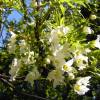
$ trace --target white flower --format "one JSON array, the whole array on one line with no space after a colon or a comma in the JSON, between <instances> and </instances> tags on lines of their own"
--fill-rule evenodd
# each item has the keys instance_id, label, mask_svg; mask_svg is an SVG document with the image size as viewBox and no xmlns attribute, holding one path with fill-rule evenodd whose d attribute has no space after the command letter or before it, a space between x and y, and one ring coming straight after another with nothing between
<instances>
[{"instance_id":1,"label":"white flower","mask_svg":"<svg viewBox=\"0 0 100 100\"><path fill-rule=\"evenodd\" d=\"M53 55L49 56L49 58L53 63L55 66L56 67L58 68L59 66L60 68L63 63L64 61L65 63L64 57L65 59L65 55L61 52L63 48L63 46L59 44L58 45L57 44L55 48L52 47L52 48L51 52L52 50L52 54Z\"/></svg>"},{"instance_id":2,"label":"white flower","mask_svg":"<svg viewBox=\"0 0 100 100\"><path fill-rule=\"evenodd\" d=\"M76 92L78 93L76 94L83 95L90 90L88 89L90 88L85 87L87 86L75 84L74 89L75 93Z\"/></svg>"},{"instance_id":3,"label":"white flower","mask_svg":"<svg viewBox=\"0 0 100 100\"><path fill-rule=\"evenodd\" d=\"M63 73L60 69L56 69L56 70L51 71L48 75L47 79L51 81L53 81L53 87L56 87L58 85L62 85L64 82L64 78Z\"/></svg>"},{"instance_id":4,"label":"white flower","mask_svg":"<svg viewBox=\"0 0 100 100\"><path fill-rule=\"evenodd\" d=\"M15 68L18 64L18 59L16 58L15 57L12 63L12 64Z\"/></svg>"},{"instance_id":5,"label":"white flower","mask_svg":"<svg viewBox=\"0 0 100 100\"><path fill-rule=\"evenodd\" d=\"M100 49L100 35L97 35L97 39L95 41L94 46Z\"/></svg>"},{"instance_id":6,"label":"white flower","mask_svg":"<svg viewBox=\"0 0 100 100\"><path fill-rule=\"evenodd\" d=\"M85 26L83 29L83 32L89 34L90 34L94 31L89 27Z\"/></svg>"},{"instance_id":7,"label":"white flower","mask_svg":"<svg viewBox=\"0 0 100 100\"><path fill-rule=\"evenodd\" d=\"M90 53L92 51L88 48L86 48L85 51L86 53Z\"/></svg>"},{"instance_id":8,"label":"white flower","mask_svg":"<svg viewBox=\"0 0 100 100\"><path fill-rule=\"evenodd\" d=\"M56 68L60 68L61 70L61 66L65 63L64 55L61 53L59 53L55 56L50 56L49 58L53 64Z\"/></svg>"},{"instance_id":9,"label":"white flower","mask_svg":"<svg viewBox=\"0 0 100 100\"><path fill-rule=\"evenodd\" d=\"M72 67L71 67L74 61L74 59L72 59L68 61L63 64L62 69L63 71L68 72L68 73L72 71Z\"/></svg>"},{"instance_id":10,"label":"white flower","mask_svg":"<svg viewBox=\"0 0 100 100\"><path fill-rule=\"evenodd\" d=\"M10 31L11 35L11 37L9 39L9 43L7 44L7 48L9 52L15 52L16 46L16 34L14 32Z\"/></svg>"},{"instance_id":11,"label":"white flower","mask_svg":"<svg viewBox=\"0 0 100 100\"><path fill-rule=\"evenodd\" d=\"M67 74L69 75L69 79L72 80L75 78L75 75L72 73Z\"/></svg>"},{"instance_id":12,"label":"white flower","mask_svg":"<svg viewBox=\"0 0 100 100\"><path fill-rule=\"evenodd\" d=\"M26 44L25 40L20 40L19 45L21 46L25 46Z\"/></svg>"},{"instance_id":13,"label":"white flower","mask_svg":"<svg viewBox=\"0 0 100 100\"><path fill-rule=\"evenodd\" d=\"M10 31L11 35L11 39L15 39L16 38L16 34L12 31Z\"/></svg>"},{"instance_id":14,"label":"white flower","mask_svg":"<svg viewBox=\"0 0 100 100\"><path fill-rule=\"evenodd\" d=\"M53 56L58 56L56 55L60 53L57 52L60 52L63 48L63 46L59 44L57 45L56 46L56 47L53 53Z\"/></svg>"},{"instance_id":15,"label":"white flower","mask_svg":"<svg viewBox=\"0 0 100 100\"><path fill-rule=\"evenodd\" d=\"M77 60L80 59L81 60L85 60L83 61L88 62L88 57L83 55L84 54L80 54L74 58Z\"/></svg>"},{"instance_id":16,"label":"white flower","mask_svg":"<svg viewBox=\"0 0 100 100\"><path fill-rule=\"evenodd\" d=\"M11 74L10 80L12 81L13 80L14 81L19 71L21 65L20 60L19 60L16 58L14 58L13 62L12 60L12 65L10 65L10 69L11 68L9 72L10 76Z\"/></svg>"},{"instance_id":17,"label":"white flower","mask_svg":"<svg viewBox=\"0 0 100 100\"><path fill-rule=\"evenodd\" d=\"M30 51L29 54L29 55L34 56L34 51Z\"/></svg>"},{"instance_id":18,"label":"white flower","mask_svg":"<svg viewBox=\"0 0 100 100\"><path fill-rule=\"evenodd\" d=\"M51 62L49 58L46 58L46 63L49 64L51 63L49 62Z\"/></svg>"},{"instance_id":19,"label":"white flower","mask_svg":"<svg viewBox=\"0 0 100 100\"><path fill-rule=\"evenodd\" d=\"M66 27L63 26L60 26L59 28L61 33L62 32L65 36L69 31L70 30L69 27L65 26Z\"/></svg>"},{"instance_id":20,"label":"white flower","mask_svg":"<svg viewBox=\"0 0 100 100\"><path fill-rule=\"evenodd\" d=\"M98 17L95 15L91 15L90 18L92 20L94 20Z\"/></svg>"},{"instance_id":21,"label":"white flower","mask_svg":"<svg viewBox=\"0 0 100 100\"><path fill-rule=\"evenodd\" d=\"M29 51L28 58L26 62L27 63L29 64L34 62L34 51Z\"/></svg>"},{"instance_id":22,"label":"white flower","mask_svg":"<svg viewBox=\"0 0 100 100\"><path fill-rule=\"evenodd\" d=\"M4 8L0 8L1 11L5 11L5 9Z\"/></svg>"},{"instance_id":23,"label":"white flower","mask_svg":"<svg viewBox=\"0 0 100 100\"><path fill-rule=\"evenodd\" d=\"M65 62L65 58L66 56L69 57L72 55L68 52L69 50L69 45L65 43L66 44L62 45L59 44L55 46L57 47L53 48L52 46L52 54L53 55L49 56L49 58L53 63L56 68L60 68L60 70L62 66ZM68 48L67 50L65 49Z\"/></svg>"},{"instance_id":24,"label":"white flower","mask_svg":"<svg viewBox=\"0 0 100 100\"><path fill-rule=\"evenodd\" d=\"M57 35L58 30L53 29L51 32L49 39L49 42L53 42L51 43L56 44L59 42L58 33Z\"/></svg>"},{"instance_id":25,"label":"white flower","mask_svg":"<svg viewBox=\"0 0 100 100\"><path fill-rule=\"evenodd\" d=\"M76 83L79 85L85 85L85 86L89 85L89 79L92 77L88 76L86 77L80 78Z\"/></svg>"},{"instance_id":26,"label":"white flower","mask_svg":"<svg viewBox=\"0 0 100 100\"><path fill-rule=\"evenodd\" d=\"M9 43L8 45L7 43L7 48L10 53L14 53L16 49L16 45L13 43Z\"/></svg>"},{"instance_id":27,"label":"white flower","mask_svg":"<svg viewBox=\"0 0 100 100\"><path fill-rule=\"evenodd\" d=\"M84 54L79 54L79 55L75 57L75 61L77 66L79 69L79 70L83 70L85 67L86 69L86 67L88 63L88 57L83 55Z\"/></svg>"},{"instance_id":28,"label":"white flower","mask_svg":"<svg viewBox=\"0 0 100 100\"><path fill-rule=\"evenodd\" d=\"M78 69L78 70L82 70L87 67L86 66L85 64L79 64L81 65L77 65Z\"/></svg>"},{"instance_id":29,"label":"white flower","mask_svg":"<svg viewBox=\"0 0 100 100\"><path fill-rule=\"evenodd\" d=\"M49 42L53 42L54 44L58 42L59 41L59 37L67 34L69 31L70 30L69 27L65 26L58 26L57 28L52 30L51 33L51 35L49 39Z\"/></svg>"},{"instance_id":30,"label":"white flower","mask_svg":"<svg viewBox=\"0 0 100 100\"><path fill-rule=\"evenodd\" d=\"M13 46L14 46L14 45L16 41L16 34L14 32L10 31L11 35L10 39L9 40L9 44Z\"/></svg>"},{"instance_id":31,"label":"white flower","mask_svg":"<svg viewBox=\"0 0 100 100\"><path fill-rule=\"evenodd\" d=\"M26 52L29 51L29 46L25 40L23 39L24 40L19 40L20 52L20 53L25 55Z\"/></svg>"},{"instance_id":32,"label":"white flower","mask_svg":"<svg viewBox=\"0 0 100 100\"><path fill-rule=\"evenodd\" d=\"M40 74L38 70L36 69L38 68L33 68L31 72L28 73L25 79L25 81L29 81L27 82L31 83L32 86L34 84L34 80L38 79L41 75Z\"/></svg>"},{"instance_id":33,"label":"white flower","mask_svg":"<svg viewBox=\"0 0 100 100\"><path fill-rule=\"evenodd\" d=\"M83 95L90 90L89 89L87 86L89 86L89 79L92 77L88 76L86 77L80 78L76 83L74 86L74 91L78 93L76 94Z\"/></svg>"}]
</instances>

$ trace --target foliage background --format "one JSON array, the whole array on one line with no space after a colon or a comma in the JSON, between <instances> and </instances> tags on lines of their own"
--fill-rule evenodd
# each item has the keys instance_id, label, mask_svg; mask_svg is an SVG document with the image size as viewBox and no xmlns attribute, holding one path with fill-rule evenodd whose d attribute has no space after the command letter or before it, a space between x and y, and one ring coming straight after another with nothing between
<instances>
[{"instance_id":1,"label":"foliage background","mask_svg":"<svg viewBox=\"0 0 100 100\"><path fill-rule=\"evenodd\" d=\"M1 31L0 32L0 36L2 43L2 45L0 51L0 99L13 100L11 99L18 100L34 100L43 100L41 99L50 100L99 100L100 96L99 94L100 90L100 54L100 48L97 48L93 46L93 41L95 41L100 33L100 1L98 0L62 0L29 0L31 3L28 5L26 4L27 2L23 0L0 0L0 27ZM87 48L91 49L91 53L88 53L87 56L89 59L89 67L82 71L78 71L74 72L76 76L76 77L85 76L90 76L92 77L91 82L90 91L85 94L86 95L81 96L75 93L71 84L75 84L77 78L74 80L70 80L69 81L68 76L65 75L66 79L65 80L65 85L58 85L55 89L53 86L53 82L49 81L47 77L49 73L55 69L55 67L53 63L52 62L48 63L46 62L46 58L48 58L48 55L51 55L50 47L51 45L48 40L50 33L52 30L57 28L59 26L67 26L70 28L70 32L67 36L61 37L60 43L61 42L62 46L66 41L70 44L69 51L67 47L67 51L72 55L70 56L66 56L66 60L68 60L73 57L73 52L78 48L81 53ZM14 21L9 21L8 16L14 11L15 11L19 13L22 17L18 22ZM30 63L29 64L25 64L25 58L29 55L24 53L29 51L34 51L34 55L31 57L33 57ZM17 58L22 61L19 65L18 69L14 69L11 66L12 63L14 58ZM93 31L92 35L82 31L82 30L84 26L90 26ZM17 35L16 39L13 40L13 42L10 42L11 32L15 33ZM19 44L21 39L26 41L26 46L20 46ZM92 15L96 15L98 17L94 20L93 20L89 17ZM11 80L12 76L14 75L10 73L14 73L15 77L15 80ZM31 78L26 79L27 75L30 75L31 72ZM8 44L9 44L12 43L11 45L11 49L8 49ZM5 36L3 31L7 31ZM16 71L17 70L18 70L18 72L15 76ZM20 52L21 47L22 47L22 52ZM38 70L39 74L38 75L36 70ZM40 75L39 79L37 76ZM36 72L36 77L34 74Z\"/></svg>"}]
</instances>

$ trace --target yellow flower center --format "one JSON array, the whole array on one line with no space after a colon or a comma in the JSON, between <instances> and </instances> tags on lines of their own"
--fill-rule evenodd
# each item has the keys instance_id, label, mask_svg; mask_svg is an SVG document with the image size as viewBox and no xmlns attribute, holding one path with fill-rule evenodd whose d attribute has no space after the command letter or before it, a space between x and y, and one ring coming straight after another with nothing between
<instances>
[{"instance_id":1,"label":"yellow flower center","mask_svg":"<svg viewBox=\"0 0 100 100\"><path fill-rule=\"evenodd\" d=\"M58 38L59 37L63 36L63 34L60 30L57 34L58 34Z\"/></svg>"},{"instance_id":2,"label":"yellow flower center","mask_svg":"<svg viewBox=\"0 0 100 100\"><path fill-rule=\"evenodd\" d=\"M81 59L77 59L76 62L76 64L78 64L82 63L82 60Z\"/></svg>"},{"instance_id":3,"label":"yellow flower center","mask_svg":"<svg viewBox=\"0 0 100 100\"><path fill-rule=\"evenodd\" d=\"M66 72L69 68L69 66L65 65L63 65L63 68Z\"/></svg>"},{"instance_id":4,"label":"yellow flower center","mask_svg":"<svg viewBox=\"0 0 100 100\"><path fill-rule=\"evenodd\" d=\"M54 75L56 76L54 77L59 77L59 74L61 74L57 71L55 71Z\"/></svg>"},{"instance_id":5,"label":"yellow flower center","mask_svg":"<svg viewBox=\"0 0 100 100\"><path fill-rule=\"evenodd\" d=\"M74 88L75 90L80 91L80 85L75 85Z\"/></svg>"}]
</instances>

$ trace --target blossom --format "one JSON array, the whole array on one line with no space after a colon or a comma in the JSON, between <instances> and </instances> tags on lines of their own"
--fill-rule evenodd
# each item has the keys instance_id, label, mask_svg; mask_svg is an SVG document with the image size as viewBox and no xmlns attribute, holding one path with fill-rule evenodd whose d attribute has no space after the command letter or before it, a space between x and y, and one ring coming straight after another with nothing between
<instances>
[{"instance_id":1,"label":"blossom","mask_svg":"<svg viewBox=\"0 0 100 100\"><path fill-rule=\"evenodd\" d=\"M52 53L53 54L48 56L48 57L53 64L56 68L60 68L61 70L61 68L65 62L65 57L67 57L65 56L70 57L71 53L70 55L70 52L68 52L69 50L69 44L67 43L63 44L65 45L57 44L55 48L52 47L51 49ZM68 49L66 49L67 47Z\"/></svg>"},{"instance_id":2,"label":"blossom","mask_svg":"<svg viewBox=\"0 0 100 100\"><path fill-rule=\"evenodd\" d=\"M91 15L90 18L92 20L94 20L98 17L95 15Z\"/></svg>"},{"instance_id":3,"label":"blossom","mask_svg":"<svg viewBox=\"0 0 100 100\"><path fill-rule=\"evenodd\" d=\"M77 84L81 85L85 85L85 86L89 85L89 80L91 77L92 76L88 76L86 77L80 78L77 82Z\"/></svg>"},{"instance_id":4,"label":"blossom","mask_svg":"<svg viewBox=\"0 0 100 100\"><path fill-rule=\"evenodd\" d=\"M16 34L12 31L10 31L11 35L11 39L15 39L16 38Z\"/></svg>"},{"instance_id":5,"label":"blossom","mask_svg":"<svg viewBox=\"0 0 100 100\"><path fill-rule=\"evenodd\" d=\"M25 40L23 39L24 40L19 40L20 52L20 53L24 53L25 55L25 53L28 49L28 46Z\"/></svg>"},{"instance_id":6,"label":"blossom","mask_svg":"<svg viewBox=\"0 0 100 100\"><path fill-rule=\"evenodd\" d=\"M75 93L76 92L78 93L76 94L83 95L90 90L88 89L90 88L85 87L87 86L75 84L74 89Z\"/></svg>"},{"instance_id":7,"label":"blossom","mask_svg":"<svg viewBox=\"0 0 100 100\"><path fill-rule=\"evenodd\" d=\"M12 81L13 80L14 81L19 71L21 64L20 60L16 59L18 58L13 58L15 59L13 60L11 65L10 66L11 70L10 68L9 74L11 75L10 80Z\"/></svg>"},{"instance_id":8,"label":"blossom","mask_svg":"<svg viewBox=\"0 0 100 100\"><path fill-rule=\"evenodd\" d=\"M41 75L40 74L37 68L33 68L31 72L28 73L25 79L25 81L29 81L27 82L31 83L32 86L34 84L34 80L38 79Z\"/></svg>"},{"instance_id":9,"label":"blossom","mask_svg":"<svg viewBox=\"0 0 100 100\"><path fill-rule=\"evenodd\" d=\"M5 9L4 8L0 8L0 11L5 11Z\"/></svg>"},{"instance_id":10,"label":"blossom","mask_svg":"<svg viewBox=\"0 0 100 100\"><path fill-rule=\"evenodd\" d=\"M83 60L86 62L88 62L88 57L83 55L84 54L80 54L76 56L75 59L78 60L78 59Z\"/></svg>"},{"instance_id":11,"label":"blossom","mask_svg":"<svg viewBox=\"0 0 100 100\"><path fill-rule=\"evenodd\" d=\"M100 35L97 35L97 39L95 41L94 46L100 49Z\"/></svg>"},{"instance_id":12,"label":"blossom","mask_svg":"<svg viewBox=\"0 0 100 100\"><path fill-rule=\"evenodd\" d=\"M51 71L48 75L47 79L51 81L53 81L53 87L57 87L55 86L64 84L64 78L63 73L60 69L56 69L56 70Z\"/></svg>"},{"instance_id":13,"label":"blossom","mask_svg":"<svg viewBox=\"0 0 100 100\"><path fill-rule=\"evenodd\" d=\"M69 27L65 26L58 26L57 28L52 30L51 33L51 35L49 39L49 42L56 43L59 41L59 37L67 34L69 31L70 30Z\"/></svg>"},{"instance_id":14,"label":"blossom","mask_svg":"<svg viewBox=\"0 0 100 100\"><path fill-rule=\"evenodd\" d=\"M47 58L45 59L47 64L51 64L49 63L51 62L49 58Z\"/></svg>"},{"instance_id":15,"label":"blossom","mask_svg":"<svg viewBox=\"0 0 100 100\"><path fill-rule=\"evenodd\" d=\"M10 43L9 44L13 46L15 44L16 40L16 34L12 31L10 31L11 35L10 40L9 38Z\"/></svg>"},{"instance_id":16,"label":"blossom","mask_svg":"<svg viewBox=\"0 0 100 100\"><path fill-rule=\"evenodd\" d=\"M53 53L54 56L57 56L57 53L63 49L63 46L59 44L57 45L56 46L56 47Z\"/></svg>"},{"instance_id":17,"label":"blossom","mask_svg":"<svg viewBox=\"0 0 100 100\"><path fill-rule=\"evenodd\" d=\"M63 48L63 46L59 44L55 46L57 47L53 48L52 46L51 50L52 48L52 54L53 55L49 56L50 61L52 61L55 66L55 67L59 68L57 67L61 68L62 65L65 61L64 57L65 59L65 54L62 52Z\"/></svg>"},{"instance_id":18,"label":"blossom","mask_svg":"<svg viewBox=\"0 0 100 100\"><path fill-rule=\"evenodd\" d=\"M78 69L78 70L82 70L87 67L86 66L85 64L79 64L81 65L77 65Z\"/></svg>"},{"instance_id":19,"label":"blossom","mask_svg":"<svg viewBox=\"0 0 100 100\"><path fill-rule=\"evenodd\" d=\"M63 64L62 69L63 71L68 72L68 73L72 71L72 67L71 67L74 61L74 59L72 59L68 61Z\"/></svg>"},{"instance_id":20,"label":"blossom","mask_svg":"<svg viewBox=\"0 0 100 100\"><path fill-rule=\"evenodd\" d=\"M83 95L90 90L89 89L87 86L91 85L89 83L89 79L92 77L88 76L86 77L80 78L76 83L74 86L74 90L77 94L82 95Z\"/></svg>"},{"instance_id":21,"label":"blossom","mask_svg":"<svg viewBox=\"0 0 100 100\"><path fill-rule=\"evenodd\" d=\"M7 48L10 53L14 53L16 49L16 45L14 44L9 43L7 46Z\"/></svg>"},{"instance_id":22,"label":"blossom","mask_svg":"<svg viewBox=\"0 0 100 100\"><path fill-rule=\"evenodd\" d=\"M25 40L20 40L19 45L21 46L25 46L26 44Z\"/></svg>"},{"instance_id":23,"label":"blossom","mask_svg":"<svg viewBox=\"0 0 100 100\"><path fill-rule=\"evenodd\" d=\"M75 60L76 64L79 69L79 70L83 70L85 67L86 69L86 67L88 63L88 57L83 55L84 54L80 54L76 56L75 55Z\"/></svg>"},{"instance_id":24,"label":"blossom","mask_svg":"<svg viewBox=\"0 0 100 100\"><path fill-rule=\"evenodd\" d=\"M34 51L29 51L28 56L26 63L28 63L29 64L34 62Z\"/></svg>"},{"instance_id":25,"label":"blossom","mask_svg":"<svg viewBox=\"0 0 100 100\"><path fill-rule=\"evenodd\" d=\"M68 75L70 80L73 80L75 77L76 76L72 73L69 73Z\"/></svg>"},{"instance_id":26,"label":"blossom","mask_svg":"<svg viewBox=\"0 0 100 100\"><path fill-rule=\"evenodd\" d=\"M57 31L59 30L55 29L57 30L53 29L51 32L49 39L49 42L51 42L55 44L58 44L59 39L58 36Z\"/></svg>"},{"instance_id":27,"label":"blossom","mask_svg":"<svg viewBox=\"0 0 100 100\"><path fill-rule=\"evenodd\" d=\"M92 51L88 48L86 48L85 51L86 53L90 53Z\"/></svg>"},{"instance_id":28,"label":"blossom","mask_svg":"<svg viewBox=\"0 0 100 100\"><path fill-rule=\"evenodd\" d=\"M49 59L52 61L56 68L61 68L61 67L65 61L65 58L66 54L69 54L66 49L65 47L69 47L69 45L70 44L66 43L63 45L60 44L60 37L65 35L69 32L69 28L66 26L58 26L57 28L52 30L51 33L51 35L49 39L49 42L51 42L51 46L50 49L52 53L52 54ZM68 53L65 53L66 52Z\"/></svg>"},{"instance_id":29,"label":"blossom","mask_svg":"<svg viewBox=\"0 0 100 100\"><path fill-rule=\"evenodd\" d=\"M20 46L19 50L20 48L20 53L25 55L27 51L28 53L30 51L29 46L25 40L23 38L22 40L19 40L18 44L19 42L19 48Z\"/></svg>"},{"instance_id":30,"label":"blossom","mask_svg":"<svg viewBox=\"0 0 100 100\"><path fill-rule=\"evenodd\" d=\"M63 33L65 36L69 31L70 30L69 27L65 26L60 26L59 29L59 33Z\"/></svg>"},{"instance_id":31,"label":"blossom","mask_svg":"<svg viewBox=\"0 0 100 100\"><path fill-rule=\"evenodd\" d=\"M61 67L64 63L65 62L64 55L61 53L59 53L55 56L50 56L50 59L53 64L56 68L60 68L61 70Z\"/></svg>"},{"instance_id":32,"label":"blossom","mask_svg":"<svg viewBox=\"0 0 100 100\"><path fill-rule=\"evenodd\" d=\"M92 29L89 27L85 26L83 29L83 32L89 34L93 33L92 32Z\"/></svg>"},{"instance_id":33,"label":"blossom","mask_svg":"<svg viewBox=\"0 0 100 100\"><path fill-rule=\"evenodd\" d=\"M16 58L15 57L12 63L12 64L15 68L18 64L18 59Z\"/></svg>"},{"instance_id":34,"label":"blossom","mask_svg":"<svg viewBox=\"0 0 100 100\"><path fill-rule=\"evenodd\" d=\"M7 46L9 52L14 52L16 48L16 43L15 45L16 41L16 34L14 32L10 31L11 35L11 37L9 39L9 44L8 42Z\"/></svg>"}]
</instances>

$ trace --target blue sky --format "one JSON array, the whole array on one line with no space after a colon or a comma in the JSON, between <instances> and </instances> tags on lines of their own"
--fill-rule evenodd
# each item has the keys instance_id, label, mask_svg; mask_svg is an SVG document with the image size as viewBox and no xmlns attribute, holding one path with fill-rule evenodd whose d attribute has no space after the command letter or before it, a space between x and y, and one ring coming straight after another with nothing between
<instances>
[{"instance_id":1,"label":"blue sky","mask_svg":"<svg viewBox=\"0 0 100 100\"><path fill-rule=\"evenodd\" d=\"M10 22L11 21L16 21L16 22L20 21L22 17L18 12L14 10L15 11L11 11L13 12L8 16L7 20ZM3 41L1 40L4 40L6 36L7 32L5 27L4 27L2 32L2 36L0 38L0 47L2 47ZM2 27L3 27L3 26L2 25Z\"/></svg>"},{"instance_id":2,"label":"blue sky","mask_svg":"<svg viewBox=\"0 0 100 100\"><path fill-rule=\"evenodd\" d=\"M18 11L15 10L14 9L8 17L7 19L10 23L10 21L14 21L19 22L21 20L22 16ZM7 32L5 28L4 29L2 33L2 37L0 37L0 47L1 47L3 43L2 39L5 39ZM30 5L31 1L32 0L25 0L25 1L28 7Z\"/></svg>"},{"instance_id":3,"label":"blue sky","mask_svg":"<svg viewBox=\"0 0 100 100\"><path fill-rule=\"evenodd\" d=\"M11 21L16 20L14 21L18 21L17 22L21 20L22 16L23 15L21 15L15 10L13 10L11 14L8 16L8 20ZM32 0L25 0L25 1L28 7L30 5L31 1Z\"/></svg>"},{"instance_id":4,"label":"blue sky","mask_svg":"<svg viewBox=\"0 0 100 100\"><path fill-rule=\"evenodd\" d=\"M21 20L22 16L23 15L21 15L15 10L13 11L12 12L8 17L8 20L11 21L16 21L17 22Z\"/></svg>"}]
</instances>

